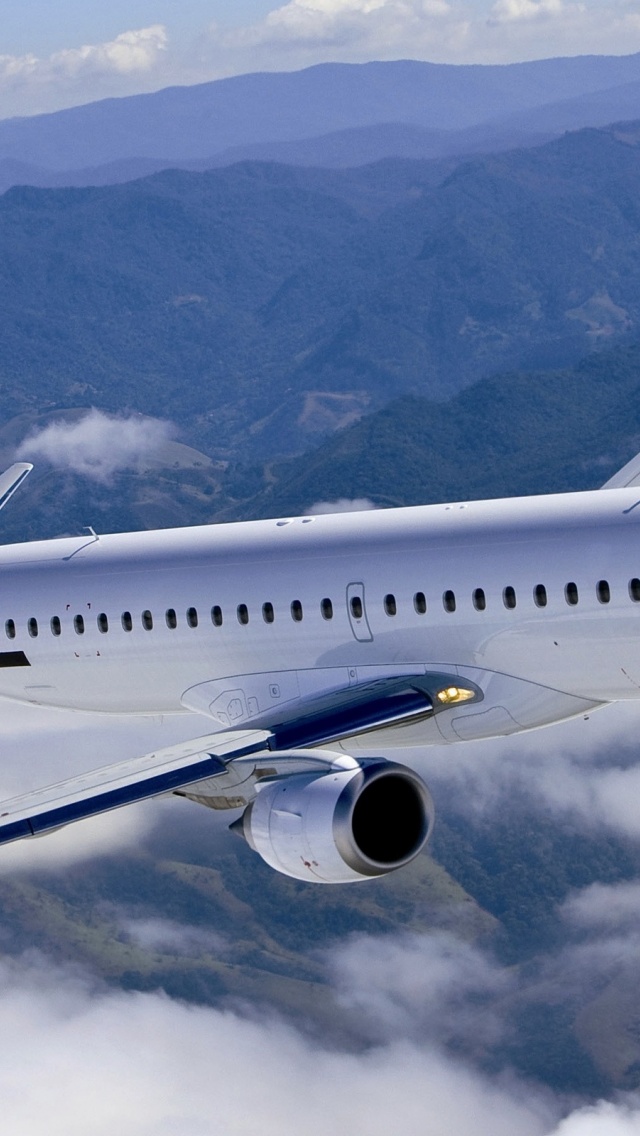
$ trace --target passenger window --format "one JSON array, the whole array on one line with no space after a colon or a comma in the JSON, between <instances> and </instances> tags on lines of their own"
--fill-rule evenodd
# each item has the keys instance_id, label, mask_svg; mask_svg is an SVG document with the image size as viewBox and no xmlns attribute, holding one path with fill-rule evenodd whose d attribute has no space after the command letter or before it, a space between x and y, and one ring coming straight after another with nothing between
<instances>
[{"instance_id":1,"label":"passenger window","mask_svg":"<svg viewBox=\"0 0 640 1136\"><path fill-rule=\"evenodd\" d=\"M13 619L8 619L5 623L5 632L8 639L14 639L16 635L15 623Z\"/></svg>"},{"instance_id":2,"label":"passenger window","mask_svg":"<svg viewBox=\"0 0 640 1136\"><path fill-rule=\"evenodd\" d=\"M28 621L28 632L30 636L34 638L38 636L38 623L36 617L31 617Z\"/></svg>"},{"instance_id":3,"label":"passenger window","mask_svg":"<svg viewBox=\"0 0 640 1136\"><path fill-rule=\"evenodd\" d=\"M363 616L363 606L361 597L357 596L353 596L350 601L351 612L354 619L361 619Z\"/></svg>"},{"instance_id":4,"label":"passenger window","mask_svg":"<svg viewBox=\"0 0 640 1136\"><path fill-rule=\"evenodd\" d=\"M506 609L514 609L517 603L515 589L511 586L506 586L503 591L503 602Z\"/></svg>"},{"instance_id":5,"label":"passenger window","mask_svg":"<svg viewBox=\"0 0 640 1136\"><path fill-rule=\"evenodd\" d=\"M477 588L473 591L472 598L473 606L479 611L484 611L486 608L486 599L484 590L481 588Z\"/></svg>"},{"instance_id":6,"label":"passenger window","mask_svg":"<svg viewBox=\"0 0 640 1136\"><path fill-rule=\"evenodd\" d=\"M51 633L55 636L59 636L61 633L61 622L59 616L53 616L50 621L50 625Z\"/></svg>"},{"instance_id":7,"label":"passenger window","mask_svg":"<svg viewBox=\"0 0 640 1136\"><path fill-rule=\"evenodd\" d=\"M533 595L536 606L542 608L547 605L547 595L546 588L542 583L535 586Z\"/></svg>"},{"instance_id":8,"label":"passenger window","mask_svg":"<svg viewBox=\"0 0 640 1136\"><path fill-rule=\"evenodd\" d=\"M273 604L269 602L265 602L262 606L262 616L265 623L270 624L274 622L274 609Z\"/></svg>"},{"instance_id":9,"label":"passenger window","mask_svg":"<svg viewBox=\"0 0 640 1136\"><path fill-rule=\"evenodd\" d=\"M301 601L295 599L291 604L291 615L293 620L297 622L302 621L303 617L303 610Z\"/></svg>"},{"instance_id":10,"label":"passenger window","mask_svg":"<svg viewBox=\"0 0 640 1136\"><path fill-rule=\"evenodd\" d=\"M248 624L249 620L249 614L247 606L245 603L238 605L237 610L237 614L238 622L242 625Z\"/></svg>"},{"instance_id":11,"label":"passenger window","mask_svg":"<svg viewBox=\"0 0 640 1136\"><path fill-rule=\"evenodd\" d=\"M392 594L387 594L384 598L384 610L388 616L395 616L397 613L397 608L395 596Z\"/></svg>"},{"instance_id":12,"label":"passenger window","mask_svg":"<svg viewBox=\"0 0 640 1136\"><path fill-rule=\"evenodd\" d=\"M97 624L99 632L103 633L107 633L109 629L108 618L106 613L100 613L97 617Z\"/></svg>"},{"instance_id":13,"label":"passenger window","mask_svg":"<svg viewBox=\"0 0 640 1136\"><path fill-rule=\"evenodd\" d=\"M188 626L195 629L198 625L198 615L196 607L191 607L187 609L186 616Z\"/></svg>"},{"instance_id":14,"label":"passenger window","mask_svg":"<svg viewBox=\"0 0 640 1136\"><path fill-rule=\"evenodd\" d=\"M417 614L425 614L427 610L427 606L425 594L422 592L415 593L413 601L415 610Z\"/></svg>"},{"instance_id":15,"label":"passenger window","mask_svg":"<svg viewBox=\"0 0 640 1136\"><path fill-rule=\"evenodd\" d=\"M566 584L565 589L565 597L567 604L574 606L578 604L579 595L577 586L574 581Z\"/></svg>"},{"instance_id":16,"label":"passenger window","mask_svg":"<svg viewBox=\"0 0 640 1136\"><path fill-rule=\"evenodd\" d=\"M629 594L631 599L635 602L640 602L640 579L634 578L629 581Z\"/></svg>"},{"instance_id":17,"label":"passenger window","mask_svg":"<svg viewBox=\"0 0 640 1136\"><path fill-rule=\"evenodd\" d=\"M221 607L217 605L214 605L211 610L211 620L214 626L218 627L222 626L223 620L223 615Z\"/></svg>"},{"instance_id":18,"label":"passenger window","mask_svg":"<svg viewBox=\"0 0 640 1136\"><path fill-rule=\"evenodd\" d=\"M600 603L605 604L609 603L611 596L609 583L605 580L599 580L596 589L597 593L597 597Z\"/></svg>"},{"instance_id":19,"label":"passenger window","mask_svg":"<svg viewBox=\"0 0 640 1136\"><path fill-rule=\"evenodd\" d=\"M142 612L141 620L143 628L144 629L149 631L153 629L153 617L151 611L147 609Z\"/></svg>"},{"instance_id":20,"label":"passenger window","mask_svg":"<svg viewBox=\"0 0 640 1136\"><path fill-rule=\"evenodd\" d=\"M165 611L165 620L166 624L169 629L175 629L177 626L177 617L175 609L170 608Z\"/></svg>"},{"instance_id":21,"label":"passenger window","mask_svg":"<svg viewBox=\"0 0 640 1136\"><path fill-rule=\"evenodd\" d=\"M83 615L79 614L74 617L74 626L75 632L79 635L83 634L85 629Z\"/></svg>"},{"instance_id":22,"label":"passenger window","mask_svg":"<svg viewBox=\"0 0 640 1136\"><path fill-rule=\"evenodd\" d=\"M321 602L321 612L323 619L327 620L331 620L333 617L333 607L331 599L327 598L323 598Z\"/></svg>"},{"instance_id":23,"label":"passenger window","mask_svg":"<svg viewBox=\"0 0 640 1136\"><path fill-rule=\"evenodd\" d=\"M122 613L121 619L121 623L123 628L126 632L132 632L133 623L131 613L127 611Z\"/></svg>"},{"instance_id":24,"label":"passenger window","mask_svg":"<svg viewBox=\"0 0 640 1136\"><path fill-rule=\"evenodd\" d=\"M446 612L455 612L456 608L456 602L455 593L451 590L446 590L443 595L443 605Z\"/></svg>"}]
</instances>

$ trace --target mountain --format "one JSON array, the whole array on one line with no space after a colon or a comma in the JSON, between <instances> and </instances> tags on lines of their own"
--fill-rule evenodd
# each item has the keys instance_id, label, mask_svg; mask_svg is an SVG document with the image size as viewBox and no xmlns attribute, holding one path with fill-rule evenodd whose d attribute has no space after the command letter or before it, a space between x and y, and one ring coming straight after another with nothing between
<instances>
[{"instance_id":1,"label":"mountain","mask_svg":"<svg viewBox=\"0 0 640 1136\"><path fill-rule=\"evenodd\" d=\"M559 371L501 374L481 381L443 403L412 396L401 398L337 432L317 447L289 460L250 463L250 453L239 462L220 462L179 442L168 442L138 469L124 469L101 483L87 481L86 475L50 466L44 458L31 454L37 469L1 516L4 543L84 532L89 523L99 532L119 531L303 514L321 502L366 500L383 507L597 488L640 449L640 344L592 354L572 368ZM82 410L12 419L0 429L0 468L13 461L16 440L61 418L72 424L82 417Z\"/></svg>"},{"instance_id":2,"label":"mountain","mask_svg":"<svg viewBox=\"0 0 640 1136\"><path fill-rule=\"evenodd\" d=\"M557 492L597 488L640 449L640 344L590 355L573 368L548 372L503 374L481 381L444 403L414 397L401 399L335 434L316 449L283 463L268 463L260 490L238 501L243 483L229 474L223 485L233 500L220 511L220 519L300 515L318 502L366 498L381 507Z\"/></svg>"},{"instance_id":3,"label":"mountain","mask_svg":"<svg viewBox=\"0 0 640 1136\"><path fill-rule=\"evenodd\" d=\"M640 81L640 54L621 57L591 56L545 60L497 66L434 64L410 60L359 64L323 64L295 72L250 74L189 87L170 88L151 94L102 101L49 114L0 121L0 158L54 170L76 169L129 159L204 160L231 148L304 140L344 130L395 123L432 130L457 131L504 118L507 106L511 115ZM626 108L609 119L629 116ZM589 118L582 118L578 125L589 124Z\"/></svg>"},{"instance_id":4,"label":"mountain","mask_svg":"<svg viewBox=\"0 0 640 1136\"><path fill-rule=\"evenodd\" d=\"M394 160L355 170L317 170L252 162L202 173L169 170L125 185L63 190L13 188L0 199L0 380L5 418L87 405L166 416L188 431L188 442L221 460L248 461L305 450L310 443L406 392L440 400L496 371L550 369L572 364L589 351L638 337L640 322L640 128L636 123L573 133L533 150L517 150L448 166Z\"/></svg>"}]
</instances>

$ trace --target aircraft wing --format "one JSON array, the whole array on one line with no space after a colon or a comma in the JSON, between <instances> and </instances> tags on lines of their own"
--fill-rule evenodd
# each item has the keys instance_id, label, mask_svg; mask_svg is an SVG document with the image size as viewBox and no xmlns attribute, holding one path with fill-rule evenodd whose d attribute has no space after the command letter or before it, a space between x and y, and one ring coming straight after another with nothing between
<instances>
[{"instance_id":1,"label":"aircraft wing","mask_svg":"<svg viewBox=\"0 0 640 1136\"><path fill-rule=\"evenodd\" d=\"M124 805L179 790L191 785L225 775L228 761L267 752L268 731L252 730L212 734L84 774L0 803L0 845L25 837L44 834L68 823L114 809Z\"/></svg>"},{"instance_id":2,"label":"aircraft wing","mask_svg":"<svg viewBox=\"0 0 640 1136\"><path fill-rule=\"evenodd\" d=\"M605 483L601 487L601 489L613 489L640 486L640 453L635 456Z\"/></svg>"},{"instance_id":3,"label":"aircraft wing","mask_svg":"<svg viewBox=\"0 0 640 1136\"><path fill-rule=\"evenodd\" d=\"M0 509L2 509L16 490L34 467L29 463L15 463L0 475Z\"/></svg>"},{"instance_id":4,"label":"aircraft wing","mask_svg":"<svg viewBox=\"0 0 640 1136\"><path fill-rule=\"evenodd\" d=\"M263 777L319 768L353 766L354 759L333 750L320 748L348 735L432 715L434 699L427 687L451 687L451 676L400 673L378 678L301 703L289 719L273 724L270 729L243 727L214 733L99 769L0 803L0 845L25 837L40 835L76 821L132 803L173 792L217 809L244 808L256 795L256 783Z\"/></svg>"}]
</instances>

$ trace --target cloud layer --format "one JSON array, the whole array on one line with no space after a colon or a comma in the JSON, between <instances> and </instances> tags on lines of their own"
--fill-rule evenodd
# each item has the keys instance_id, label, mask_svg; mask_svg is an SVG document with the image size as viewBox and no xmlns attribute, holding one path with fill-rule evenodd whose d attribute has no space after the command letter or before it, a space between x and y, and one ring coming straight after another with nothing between
<instances>
[{"instance_id":1,"label":"cloud layer","mask_svg":"<svg viewBox=\"0 0 640 1136\"><path fill-rule=\"evenodd\" d=\"M522 1086L493 1084L430 1047L399 1041L358 1054L323 1049L276 1019L254 1020L204 1007L188 1006L161 995L115 992L94 986L87 977L55 967L36 955L0 964L0 1008L4 1025L0 1038L0 1098L3 1102L3 1131L10 1136L27 1130L37 1136L152 1136L215 1136L223 1131L243 1136L323 1136L328 1131L384 1136L399 1125L407 1136L543 1136L550 1115L544 1101Z\"/></svg>"}]
</instances>

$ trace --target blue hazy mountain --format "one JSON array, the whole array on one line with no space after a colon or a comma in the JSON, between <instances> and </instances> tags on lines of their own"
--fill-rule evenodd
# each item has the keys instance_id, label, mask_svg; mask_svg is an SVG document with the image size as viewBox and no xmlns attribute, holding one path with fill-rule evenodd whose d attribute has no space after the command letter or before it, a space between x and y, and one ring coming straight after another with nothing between
<instances>
[{"instance_id":1,"label":"blue hazy mountain","mask_svg":"<svg viewBox=\"0 0 640 1136\"><path fill-rule=\"evenodd\" d=\"M547 369L570 365L585 354L640 335L640 126L628 123L612 129L578 131L540 147L473 159L438 173L431 163L385 162L355 170L319 170L251 162L202 173L167 171L123 185L78 189L13 188L0 199L0 380L6 417L47 407L88 405L160 414L198 431L191 442L222 457L236 456L250 430L252 453L258 457L304 449L315 438L405 392L442 399L496 371Z\"/></svg>"},{"instance_id":2,"label":"blue hazy mountain","mask_svg":"<svg viewBox=\"0 0 640 1136\"><path fill-rule=\"evenodd\" d=\"M304 140L339 131L395 123L436 131L455 132L504 119L506 106L511 116L566 101L609 91L607 121L628 116L628 109L616 110L615 89L640 82L640 54L622 57L588 56L495 66L434 64L415 61L378 62L363 64L323 64L296 72L250 74L189 87L168 88L156 93L102 101L49 114L0 121L0 157L52 170L77 169L128 159L150 158L175 161L202 159L239 147ZM589 114L576 124L590 124Z\"/></svg>"}]
</instances>

